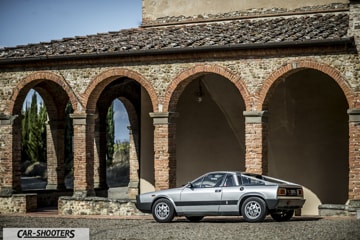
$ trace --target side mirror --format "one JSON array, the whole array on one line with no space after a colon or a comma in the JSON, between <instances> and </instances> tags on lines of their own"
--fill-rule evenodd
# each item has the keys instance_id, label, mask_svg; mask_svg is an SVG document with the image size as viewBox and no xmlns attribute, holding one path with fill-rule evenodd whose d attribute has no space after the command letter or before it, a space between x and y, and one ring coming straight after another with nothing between
<instances>
[{"instance_id":1,"label":"side mirror","mask_svg":"<svg viewBox=\"0 0 360 240\"><path fill-rule=\"evenodd\" d=\"M191 188L192 189L193 188L193 184L190 182L188 182L186 186L187 188Z\"/></svg>"}]
</instances>

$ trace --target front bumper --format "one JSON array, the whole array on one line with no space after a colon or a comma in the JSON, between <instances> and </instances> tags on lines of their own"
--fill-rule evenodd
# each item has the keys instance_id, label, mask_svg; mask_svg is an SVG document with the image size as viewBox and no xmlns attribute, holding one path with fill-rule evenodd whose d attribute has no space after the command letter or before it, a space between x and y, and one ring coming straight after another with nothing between
<instances>
[{"instance_id":1,"label":"front bumper","mask_svg":"<svg viewBox=\"0 0 360 240\"><path fill-rule=\"evenodd\" d=\"M152 204L150 203L152 202L148 203L141 202L140 195L137 195L136 197L136 201L135 205L137 209L144 213L149 213L153 212L151 210L151 206Z\"/></svg>"}]
</instances>

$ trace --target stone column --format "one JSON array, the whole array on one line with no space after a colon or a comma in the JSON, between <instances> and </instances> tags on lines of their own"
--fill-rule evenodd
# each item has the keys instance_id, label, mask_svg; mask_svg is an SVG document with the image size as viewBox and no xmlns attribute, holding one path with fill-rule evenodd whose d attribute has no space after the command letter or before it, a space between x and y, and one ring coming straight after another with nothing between
<instances>
[{"instance_id":1,"label":"stone column","mask_svg":"<svg viewBox=\"0 0 360 240\"><path fill-rule=\"evenodd\" d=\"M0 113L0 196L11 196L13 193L21 191L21 119L16 115L13 116Z\"/></svg>"},{"instance_id":2,"label":"stone column","mask_svg":"<svg viewBox=\"0 0 360 240\"><path fill-rule=\"evenodd\" d=\"M46 126L47 160L47 184L46 189L56 190L61 190L65 189L64 178L65 180L64 171L65 166L64 162L65 156L64 157L65 152L64 147L64 136L65 132L64 127L64 121L62 120L59 121L53 120L47 122Z\"/></svg>"},{"instance_id":3,"label":"stone column","mask_svg":"<svg viewBox=\"0 0 360 240\"><path fill-rule=\"evenodd\" d=\"M106 165L107 167L106 160L107 143L106 136L106 123L104 122L100 122L100 118L96 119L96 123L94 135L94 188L101 190L106 190L108 189L106 177ZM107 190L106 193L101 193L107 195Z\"/></svg>"},{"instance_id":4,"label":"stone column","mask_svg":"<svg viewBox=\"0 0 360 240\"><path fill-rule=\"evenodd\" d=\"M266 111L244 111L243 113L245 117L245 144L246 148L245 161L245 167L247 172L259 174L268 174L267 150L266 137L267 137L266 126L267 123L264 115Z\"/></svg>"},{"instance_id":5,"label":"stone column","mask_svg":"<svg viewBox=\"0 0 360 240\"><path fill-rule=\"evenodd\" d=\"M177 113L165 112L150 113L150 117L152 117L154 126L154 152L155 188L157 190L166 189L171 188L176 186L176 125L174 120L178 115Z\"/></svg>"},{"instance_id":6,"label":"stone column","mask_svg":"<svg viewBox=\"0 0 360 240\"><path fill-rule=\"evenodd\" d=\"M138 137L138 130L135 128L128 126L129 132L129 178L128 191L128 195L129 199L135 199L139 192L139 162L137 150L138 145L137 141Z\"/></svg>"},{"instance_id":7,"label":"stone column","mask_svg":"<svg viewBox=\"0 0 360 240\"><path fill-rule=\"evenodd\" d=\"M95 196L94 185L94 131L96 115L90 114L70 114L70 116L73 120L74 138L73 143L74 141L74 197L80 197Z\"/></svg>"},{"instance_id":8,"label":"stone column","mask_svg":"<svg viewBox=\"0 0 360 240\"><path fill-rule=\"evenodd\" d=\"M348 109L349 119L349 199L348 204L350 207L360 209L360 109Z\"/></svg>"}]
</instances>

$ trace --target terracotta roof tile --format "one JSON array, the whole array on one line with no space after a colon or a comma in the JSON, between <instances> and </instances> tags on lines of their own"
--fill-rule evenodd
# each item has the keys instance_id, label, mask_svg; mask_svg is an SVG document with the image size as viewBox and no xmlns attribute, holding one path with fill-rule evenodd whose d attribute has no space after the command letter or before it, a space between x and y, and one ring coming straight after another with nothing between
<instances>
[{"instance_id":1,"label":"terracotta roof tile","mask_svg":"<svg viewBox=\"0 0 360 240\"><path fill-rule=\"evenodd\" d=\"M0 59L24 58L31 57L80 55L85 54L115 53L141 51L146 51L179 48L183 49L216 46L229 46L252 44L259 44L281 42L291 42L295 43L314 40L326 40L341 39L347 37L347 32L349 25L349 18L347 14L343 13L338 14L333 13L329 14L324 14L269 18L247 19L219 22L188 25L168 26L148 28L137 28L85 36L79 36L35 44L0 49Z\"/></svg>"}]
</instances>

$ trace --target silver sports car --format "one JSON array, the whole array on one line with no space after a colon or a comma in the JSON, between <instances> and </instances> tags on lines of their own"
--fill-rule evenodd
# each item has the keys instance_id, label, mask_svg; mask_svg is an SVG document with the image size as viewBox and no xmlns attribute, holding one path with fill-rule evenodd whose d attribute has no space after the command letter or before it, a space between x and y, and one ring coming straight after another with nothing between
<instances>
[{"instance_id":1,"label":"silver sports car","mask_svg":"<svg viewBox=\"0 0 360 240\"><path fill-rule=\"evenodd\" d=\"M145 213L151 213L157 222L171 222L175 216L184 216L190 221L199 221L205 216L237 216L242 215L245 220L249 222L258 222L263 221L267 214L270 214L275 221L287 221L293 216L294 210L302 208L305 201L303 194L303 188L299 185L267 176L247 173L228 171L220 171L207 173L182 187L141 194L137 196L136 203L136 207L141 211Z\"/></svg>"}]
</instances>

